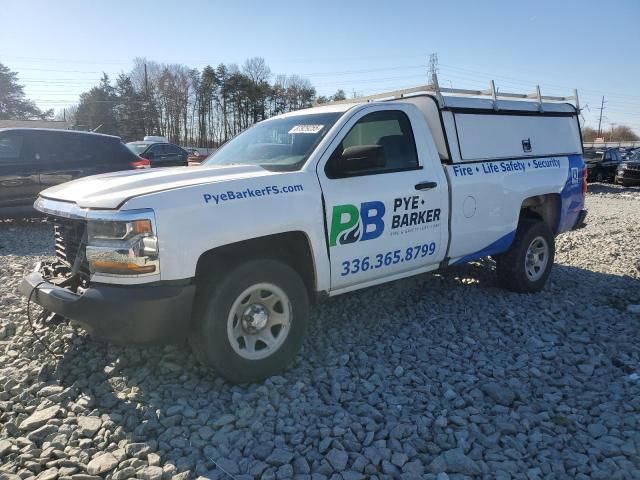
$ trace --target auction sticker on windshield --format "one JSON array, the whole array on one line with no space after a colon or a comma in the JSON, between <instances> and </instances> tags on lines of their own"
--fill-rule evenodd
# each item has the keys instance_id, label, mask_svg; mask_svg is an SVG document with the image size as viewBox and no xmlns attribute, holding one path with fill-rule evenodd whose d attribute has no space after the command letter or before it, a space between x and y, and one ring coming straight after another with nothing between
<instances>
[{"instance_id":1,"label":"auction sticker on windshield","mask_svg":"<svg viewBox=\"0 0 640 480\"><path fill-rule=\"evenodd\" d=\"M321 131L324 127L324 125L314 125L308 124L306 125L297 125L291 128L288 133L290 134L303 133L316 134Z\"/></svg>"}]
</instances>

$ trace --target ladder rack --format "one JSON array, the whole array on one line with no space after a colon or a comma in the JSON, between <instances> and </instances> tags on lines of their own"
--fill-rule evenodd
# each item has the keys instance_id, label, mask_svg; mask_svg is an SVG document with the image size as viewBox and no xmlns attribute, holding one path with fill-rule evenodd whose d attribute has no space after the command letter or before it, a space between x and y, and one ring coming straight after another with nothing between
<instances>
[{"instance_id":1,"label":"ladder rack","mask_svg":"<svg viewBox=\"0 0 640 480\"><path fill-rule=\"evenodd\" d=\"M577 90L575 88L572 96L551 96L541 95L540 87L537 85L535 91L531 93L514 93L498 91L495 86L495 82L491 80L488 89L484 90L461 89L455 88L443 88L439 86L437 75L433 73L431 83L411 88L385 92L378 94L333 102L330 102L324 105L338 104L360 102L383 101L409 97L426 92L432 92L436 94L441 105L446 107L446 97L442 93L486 97L491 97L493 101L494 109L498 110L497 100L501 98L507 98L529 100L535 100L538 104L538 109L543 112L543 101L558 102L574 102L577 111L580 112L579 100Z\"/></svg>"}]
</instances>

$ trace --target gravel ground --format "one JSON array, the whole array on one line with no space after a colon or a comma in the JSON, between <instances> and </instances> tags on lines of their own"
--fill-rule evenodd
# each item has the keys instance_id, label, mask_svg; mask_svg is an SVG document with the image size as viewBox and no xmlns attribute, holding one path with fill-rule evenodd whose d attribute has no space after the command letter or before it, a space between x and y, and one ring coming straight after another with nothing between
<instances>
[{"instance_id":1,"label":"gravel ground","mask_svg":"<svg viewBox=\"0 0 640 480\"><path fill-rule=\"evenodd\" d=\"M123 348L98 344L64 324L42 333L62 358L54 358L33 338L26 320L26 302L16 291L22 275L35 261L52 254L50 228L40 221L0 223L0 466L0 478L145 479L188 478L405 478L531 478L640 478L640 317L632 305L640 304L640 190L592 184L588 202L588 228L559 237L557 262L546 290L536 295L520 295L498 290L489 260L337 297L315 309L309 335L292 369L259 385L232 386L197 365L185 347Z\"/></svg>"}]
</instances>

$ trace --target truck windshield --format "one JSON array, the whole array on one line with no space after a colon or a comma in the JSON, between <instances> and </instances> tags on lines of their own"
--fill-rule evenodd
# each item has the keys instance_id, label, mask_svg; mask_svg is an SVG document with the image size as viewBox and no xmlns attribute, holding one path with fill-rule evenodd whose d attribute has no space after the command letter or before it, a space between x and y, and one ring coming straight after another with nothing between
<instances>
[{"instance_id":1,"label":"truck windshield","mask_svg":"<svg viewBox=\"0 0 640 480\"><path fill-rule=\"evenodd\" d=\"M268 169L279 170L299 170L319 142L342 114L342 112L331 112L302 115L297 115L265 121L255 125L228 142L204 162L207 166L241 164L258 165Z\"/></svg>"}]
</instances>

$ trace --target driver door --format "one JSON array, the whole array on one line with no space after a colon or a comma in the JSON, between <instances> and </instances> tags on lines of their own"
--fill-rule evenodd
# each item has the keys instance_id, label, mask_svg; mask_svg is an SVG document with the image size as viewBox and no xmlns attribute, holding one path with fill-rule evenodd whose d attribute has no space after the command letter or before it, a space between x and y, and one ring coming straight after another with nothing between
<instances>
[{"instance_id":1,"label":"driver door","mask_svg":"<svg viewBox=\"0 0 640 480\"><path fill-rule=\"evenodd\" d=\"M317 173L323 190L331 270L331 290L350 289L384 278L404 276L410 272L438 264L444 258L447 217L446 181L442 169L425 168L425 158L432 152L424 145L416 146L414 125L419 124L424 129L419 135L427 135L425 122L409 104L362 110L348 122L325 154L326 158L318 164ZM361 165L357 171L341 171L340 164L353 160L344 156L346 152L354 152L353 147L360 147L359 151L379 152L379 146L385 152L382 165L378 158L372 165Z\"/></svg>"}]
</instances>

